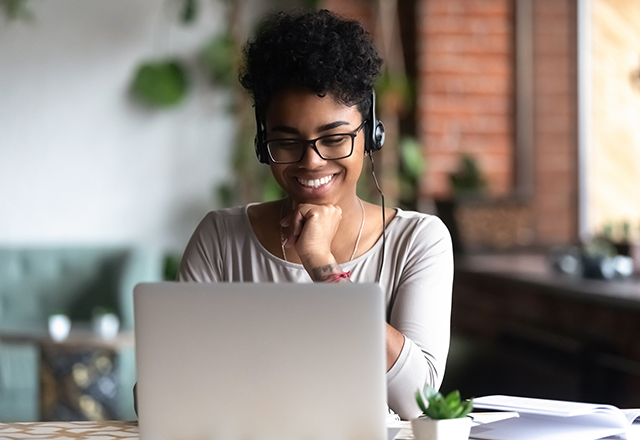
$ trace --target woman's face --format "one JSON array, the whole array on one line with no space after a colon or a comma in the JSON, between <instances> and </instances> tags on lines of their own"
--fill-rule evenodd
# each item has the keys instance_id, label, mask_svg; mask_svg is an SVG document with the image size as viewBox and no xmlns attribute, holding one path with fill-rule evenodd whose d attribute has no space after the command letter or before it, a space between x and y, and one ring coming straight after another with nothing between
<instances>
[{"instance_id":1,"label":"woman's face","mask_svg":"<svg viewBox=\"0 0 640 440\"><path fill-rule=\"evenodd\" d=\"M306 88L294 88L281 91L272 98L266 114L266 140L282 139L307 140L329 135L355 132L361 126L362 117L356 106L348 107L333 99L331 95L319 96ZM364 153L364 128L358 132L354 140L353 154L345 159L331 160L322 159L310 144L306 144L303 156L299 162L287 164L269 164L275 179L296 203L331 204L339 205L341 201L346 201L355 196L357 183L362 169Z\"/></svg>"}]
</instances>

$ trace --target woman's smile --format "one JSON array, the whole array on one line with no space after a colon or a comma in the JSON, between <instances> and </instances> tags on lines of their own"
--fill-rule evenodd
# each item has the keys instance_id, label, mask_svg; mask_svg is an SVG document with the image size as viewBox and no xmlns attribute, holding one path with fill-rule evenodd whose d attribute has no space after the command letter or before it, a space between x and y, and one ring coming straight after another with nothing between
<instances>
[{"instance_id":1,"label":"woman's smile","mask_svg":"<svg viewBox=\"0 0 640 440\"><path fill-rule=\"evenodd\" d=\"M318 188L327 184L332 180L334 175L332 174L327 176L319 178L311 179L304 179L300 177L296 177L296 178L300 184L306 187L313 188Z\"/></svg>"}]
</instances>

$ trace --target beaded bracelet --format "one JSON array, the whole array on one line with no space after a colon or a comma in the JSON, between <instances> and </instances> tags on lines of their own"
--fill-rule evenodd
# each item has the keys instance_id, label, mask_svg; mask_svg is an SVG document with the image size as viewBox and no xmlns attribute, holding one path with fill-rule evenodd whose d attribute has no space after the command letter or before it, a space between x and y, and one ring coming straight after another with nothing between
<instances>
[{"instance_id":1,"label":"beaded bracelet","mask_svg":"<svg viewBox=\"0 0 640 440\"><path fill-rule=\"evenodd\" d=\"M329 282L336 283L348 281L350 280L351 271L347 271L347 272L336 273L330 274L326 276L321 279L322 282Z\"/></svg>"}]
</instances>

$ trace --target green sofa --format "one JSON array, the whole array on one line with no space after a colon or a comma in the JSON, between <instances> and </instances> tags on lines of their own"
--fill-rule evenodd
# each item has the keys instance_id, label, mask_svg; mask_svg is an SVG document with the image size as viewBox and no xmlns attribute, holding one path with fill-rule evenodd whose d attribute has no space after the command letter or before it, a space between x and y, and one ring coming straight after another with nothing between
<instances>
[{"instance_id":1,"label":"green sofa","mask_svg":"<svg viewBox=\"0 0 640 440\"><path fill-rule=\"evenodd\" d=\"M46 328L48 316L54 313L66 313L74 324L89 323L94 310L99 307L114 310L119 317L122 330L134 330L133 287L139 282L161 280L163 259L159 251L139 248L89 247L0 247L0 327L4 332ZM29 344L1 344L0 349L0 422L15 421L36 421L39 416L38 348ZM135 350L131 347L118 352L118 369L117 419L134 419L131 390L135 381Z\"/></svg>"}]
</instances>

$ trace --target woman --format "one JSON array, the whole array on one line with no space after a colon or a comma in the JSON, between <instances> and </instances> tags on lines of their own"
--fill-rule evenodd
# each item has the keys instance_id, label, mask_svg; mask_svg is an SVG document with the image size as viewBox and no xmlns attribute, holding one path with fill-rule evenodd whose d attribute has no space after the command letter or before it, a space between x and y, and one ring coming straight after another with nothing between
<instances>
[{"instance_id":1,"label":"woman","mask_svg":"<svg viewBox=\"0 0 640 440\"><path fill-rule=\"evenodd\" d=\"M178 280L201 282L378 282L386 292L388 315L386 343L389 407L405 420L420 414L413 394L427 382L437 388L442 380L449 343L449 326L453 270L451 240L445 226L434 216L380 207L360 200L355 192L365 156L380 148L383 141L383 128L373 115L373 86L382 62L369 36L359 23L339 18L326 10L274 15L264 22L257 35L244 48L244 67L239 79L255 101L257 127L256 148L259 160L268 164L276 180L288 196L283 200L211 212L202 220L185 250ZM381 239L386 228L386 240Z\"/></svg>"}]
</instances>

